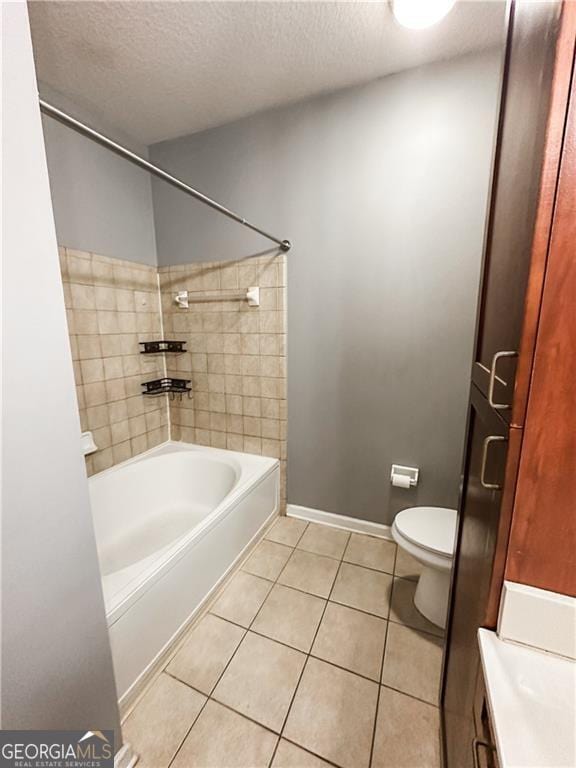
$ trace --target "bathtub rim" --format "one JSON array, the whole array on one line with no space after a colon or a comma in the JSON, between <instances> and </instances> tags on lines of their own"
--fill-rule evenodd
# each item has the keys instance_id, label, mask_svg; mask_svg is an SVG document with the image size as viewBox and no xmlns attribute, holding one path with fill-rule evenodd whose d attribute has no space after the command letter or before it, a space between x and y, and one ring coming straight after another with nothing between
<instances>
[{"instance_id":1,"label":"bathtub rim","mask_svg":"<svg viewBox=\"0 0 576 768\"><path fill-rule=\"evenodd\" d=\"M236 459L231 461L231 457L240 456L250 463L271 462L279 462L279 459L270 457L218 448L169 439L132 457L88 477L88 484L116 473L121 469L139 463L148 458L178 452L207 453L219 456L233 465L236 471L241 466Z\"/></svg>"},{"instance_id":2,"label":"bathtub rim","mask_svg":"<svg viewBox=\"0 0 576 768\"><path fill-rule=\"evenodd\" d=\"M141 574L136 585L131 582L117 592L107 606L104 594L104 578L98 561L107 625L111 627L161 578L162 574L174 567L195 541L201 541L219 522L227 517L238 503L250 494L252 490L279 467L280 463L279 459L209 447L169 440L89 478L89 482L119 471L123 468L152 457L184 452L207 453L225 460L229 463L236 462L244 470L243 459L249 466L249 472L245 475L243 470L236 484L225 498L199 523L175 542L169 550Z\"/></svg>"}]
</instances>

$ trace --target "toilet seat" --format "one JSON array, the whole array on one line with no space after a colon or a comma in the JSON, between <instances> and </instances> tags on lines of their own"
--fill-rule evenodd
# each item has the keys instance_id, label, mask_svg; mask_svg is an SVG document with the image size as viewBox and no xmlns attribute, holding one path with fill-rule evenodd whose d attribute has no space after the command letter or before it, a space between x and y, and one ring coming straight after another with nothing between
<instances>
[{"instance_id":1,"label":"toilet seat","mask_svg":"<svg viewBox=\"0 0 576 768\"><path fill-rule=\"evenodd\" d=\"M456 510L440 507L412 507L404 510L397 514L394 520L394 526L401 537L415 546L423 549L439 557L451 559L454 554L457 518Z\"/></svg>"}]
</instances>

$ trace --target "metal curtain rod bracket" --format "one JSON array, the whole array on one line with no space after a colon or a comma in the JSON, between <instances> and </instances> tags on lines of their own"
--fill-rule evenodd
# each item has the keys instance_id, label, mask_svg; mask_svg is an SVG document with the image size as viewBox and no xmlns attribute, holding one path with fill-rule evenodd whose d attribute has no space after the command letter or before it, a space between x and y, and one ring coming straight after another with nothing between
<instances>
[{"instance_id":1,"label":"metal curtain rod bracket","mask_svg":"<svg viewBox=\"0 0 576 768\"><path fill-rule=\"evenodd\" d=\"M138 166L224 215L279 245L282 251L289 251L291 247L290 241L286 239L280 239L247 221L246 219L205 195L147 160L57 108L40 98L39 103L42 112L87 137L95 141Z\"/></svg>"}]
</instances>

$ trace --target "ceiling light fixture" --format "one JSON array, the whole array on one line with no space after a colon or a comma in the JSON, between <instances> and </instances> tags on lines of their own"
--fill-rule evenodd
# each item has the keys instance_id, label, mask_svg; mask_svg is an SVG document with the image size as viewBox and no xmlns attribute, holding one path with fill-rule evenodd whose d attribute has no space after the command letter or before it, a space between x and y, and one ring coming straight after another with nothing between
<instances>
[{"instance_id":1,"label":"ceiling light fixture","mask_svg":"<svg viewBox=\"0 0 576 768\"><path fill-rule=\"evenodd\" d=\"M398 23L410 29L420 29L428 27L436 23L449 13L455 3L455 0L392 0L392 11Z\"/></svg>"}]
</instances>

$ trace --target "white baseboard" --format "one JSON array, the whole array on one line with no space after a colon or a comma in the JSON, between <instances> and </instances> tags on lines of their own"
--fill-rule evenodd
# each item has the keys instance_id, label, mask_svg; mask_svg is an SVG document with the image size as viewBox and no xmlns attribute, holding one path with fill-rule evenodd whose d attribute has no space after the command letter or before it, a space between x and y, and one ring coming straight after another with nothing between
<instances>
[{"instance_id":1,"label":"white baseboard","mask_svg":"<svg viewBox=\"0 0 576 768\"><path fill-rule=\"evenodd\" d=\"M392 540L391 528L387 525L350 517L311 508L290 504L288 504L286 514L288 516L312 522L318 522L333 527L355 532Z\"/></svg>"},{"instance_id":2,"label":"white baseboard","mask_svg":"<svg viewBox=\"0 0 576 768\"><path fill-rule=\"evenodd\" d=\"M515 642L576 660L576 598L505 580L502 591L498 629L500 639Z\"/></svg>"},{"instance_id":3,"label":"white baseboard","mask_svg":"<svg viewBox=\"0 0 576 768\"><path fill-rule=\"evenodd\" d=\"M125 743L117 753L114 758L114 768L133 768L137 763L139 759L139 755L135 753L130 743Z\"/></svg>"}]
</instances>

